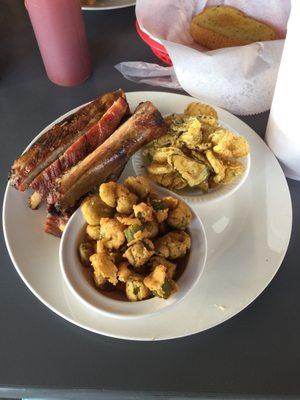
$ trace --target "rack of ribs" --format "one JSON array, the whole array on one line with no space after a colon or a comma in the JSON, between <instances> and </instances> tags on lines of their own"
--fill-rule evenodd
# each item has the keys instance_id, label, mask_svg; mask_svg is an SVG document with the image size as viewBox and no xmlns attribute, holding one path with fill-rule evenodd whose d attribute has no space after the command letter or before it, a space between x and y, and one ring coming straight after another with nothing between
<instances>
[{"instance_id":1,"label":"rack of ribs","mask_svg":"<svg viewBox=\"0 0 300 400\"><path fill-rule=\"evenodd\" d=\"M30 187L35 193L29 198L29 204L32 209L37 208L41 200L46 200L48 205L48 214L44 230L59 237L66 223L81 201L87 194L96 190L102 182L118 179L130 157L144 145L165 134L167 130L167 126L161 114L151 102L147 101L139 104L132 116L124 93L121 89L102 96L70 115L47 131L21 156L13 164L10 174L10 182L16 189L23 191Z\"/></svg>"},{"instance_id":2,"label":"rack of ribs","mask_svg":"<svg viewBox=\"0 0 300 400\"><path fill-rule=\"evenodd\" d=\"M95 124L90 127L85 134L81 136L56 160L46 168L34 179L30 185L30 187L40 194L40 199L46 199L47 196L52 187L53 182L65 172L75 165L93 151L107 139L117 128L125 114L129 113L129 107L127 102L123 97L119 97Z\"/></svg>"},{"instance_id":3,"label":"rack of ribs","mask_svg":"<svg viewBox=\"0 0 300 400\"><path fill-rule=\"evenodd\" d=\"M79 137L85 134L87 130L97 123L103 115L112 105L117 99L121 97L125 99L125 93L121 90L108 93L98 98L67 117L62 121L55 125L47 131L22 155L14 162L10 172L10 182L15 188L21 191L26 190L37 175L46 168L54 161Z\"/></svg>"}]
</instances>

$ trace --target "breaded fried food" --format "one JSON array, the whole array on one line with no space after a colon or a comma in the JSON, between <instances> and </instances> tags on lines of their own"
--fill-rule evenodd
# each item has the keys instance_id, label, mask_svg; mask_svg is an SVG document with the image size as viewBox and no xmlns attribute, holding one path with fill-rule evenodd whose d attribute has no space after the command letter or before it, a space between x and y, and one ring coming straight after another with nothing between
<instances>
[{"instance_id":1,"label":"breaded fried food","mask_svg":"<svg viewBox=\"0 0 300 400\"><path fill-rule=\"evenodd\" d=\"M163 265L158 265L154 267L154 268L151 274L148 275L144 280L144 285L151 291L153 295L166 299L174 292L177 290L177 286L175 282L167 276L167 268Z\"/></svg>"},{"instance_id":2,"label":"breaded fried food","mask_svg":"<svg viewBox=\"0 0 300 400\"><path fill-rule=\"evenodd\" d=\"M130 276L126 283L126 292L127 298L131 301L137 301L145 299L149 297L151 293L150 292L150 291L144 283L143 281L144 279L143 275L137 274L135 274Z\"/></svg>"},{"instance_id":3,"label":"breaded fried food","mask_svg":"<svg viewBox=\"0 0 300 400\"><path fill-rule=\"evenodd\" d=\"M91 255L93 255L95 252L96 247L94 241L84 241L80 243L79 248L79 255L82 263L86 266L90 266L91 264L89 259Z\"/></svg>"},{"instance_id":4,"label":"breaded fried food","mask_svg":"<svg viewBox=\"0 0 300 400\"><path fill-rule=\"evenodd\" d=\"M148 180L145 176L130 176L124 181L124 185L133 193L137 195L141 200L145 199L149 194L151 190L150 184Z\"/></svg>"},{"instance_id":5,"label":"breaded fried food","mask_svg":"<svg viewBox=\"0 0 300 400\"><path fill-rule=\"evenodd\" d=\"M161 265L165 266L166 270L166 274L168 278L172 279L174 277L176 270L176 264L162 257L158 256L152 256L149 262L151 265L151 270L153 271L156 266Z\"/></svg>"},{"instance_id":6,"label":"breaded fried food","mask_svg":"<svg viewBox=\"0 0 300 400\"><path fill-rule=\"evenodd\" d=\"M192 214L190 209L186 204L181 201L179 201L177 206L174 209L170 210L167 220L168 225L175 229L183 230L187 228L187 227L190 223L192 219Z\"/></svg>"},{"instance_id":7,"label":"breaded fried food","mask_svg":"<svg viewBox=\"0 0 300 400\"><path fill-rule=\"evenodd\" d=\"M202 140L201 123L197 118L194 118L191 122L187 131L182 134L181 135L178 140L179 140L179 143L183 143L188 149L193 149L201 144Z\"/></svg>"},{"instance_id":8,"label":"breaded fried food","mask_svg":"<svg viewBox=\"0 0 300 400\"><path fill-rule=\"evenodd\" d=\"M127 282L129 278L133 273L130 269L129 267L129 263L125 261L118 266L118 268L117 277L120 282Z\"/></svg>"},{"instance_id":9,"label":"breaded fried food","mask_svg":"<svg viewBox=\"0 0 300 400\"><path fill-rule=\"evenodd\" d=\"M78 255L84 267L92 269L95 286L102 291L116 292L119 297L121 293L130 301L139 301L156 296L166 300L177 288L176 279L176 264L172 261L187 254L191 246L191 238L187 231L193 213L184 202L171 196L161 198L151 186L147 177L128 177L124 185L112 181L99 185L99 195L91 195L81 204L81 211L86 221L91 223L86 225L86 233L78 247ZM227 161L228 179L238 172L238 165ZM178 172L173 170L171 184L175 185L182 180L186 183ZM181 150L177 150L179 154L169 153L165 162L173 168L170 156L181 156ZM108 211L109 216L101 217L103 209ZM154 175L160 177L168 174Z\"/></svg>"},{"instance_id":10,"label":"breaded fried food","mask_svg":"<svg viewBox=\"0 0 300 400\"><path fill-rule=\"evenodd\" d=\"M206 157L215 173L216 174L214 178L213 179L215 183L219 183L224 179L225 175L225 167L222 161L216 157L216 155L210 150L209 150L205 152Z\"/></svg>"},{"instance_id":11,"label":"breaded fried food","mask_svg":"<svg viewBox=\"0 0 300 400\"><path fill-rule=\"evenodd\" d=\"M163 174L148 174L149 178L158 184L164 187L168 188L172 190L179 190L184 188L187 186L187 182L182 178L180 174L175 171L172 171L174 172Z\"/></svg>"},{"instance_id":12,"label":"breaded fried food","mask_svg":"<svg viewBox=\"0 0 300 400\"><path fill-rule=\"evenodd\" d=\"M101 184L99 190L100 199L110 207L115 208L117 212L127 214L131 214L133 205L137 203L138 199L136 195L132 193L123 185L119 184L115 182L110 182Z\"/></svg>"},{"instance_id":13,"label":"breaded fried food","mask_svg":"<svg viewBox=\"0 0 300 400\"><path fill-rule=\"evenodd\" d=\"M171 157L171 162L173 167L191 187L198 185L207 178L208 174L208 170L205 164L196 161L186 156L175 155Z\"/></svg>"},{"instance_id":14,"label":"breaded fried food","mask_svg":"<svg viewBox=\"0 0 300 400\"><path fill-rule=\"evenodd\" d=\"M191 247L191 238L186 232L182 231L178 232L174 231L175 232L170 232L158 239L154 242L155 250L156 254L165 258L176 259L184 256Z\"/></svg>"},{"instance_id":15,"label":"breaded fried food","mask_svg":"<svg viewBox=\"0 0 300 400\"><path fill-rule=\"evenodd\" d=\"M229 184L235 180L237 176L238 176L242 175L245 171L245 166L241 163L238 161L234 161L232 160L225 163L225 176L222 181L221 183L227 185L225 184Z\"/></svg>"},{"instance_id":16,"label":"breaded fried food","mask_svg":"<svg viewBox=\"0 0 300 400\"><path fill-rule=\"evenodd\" d=\"M217 186L231 183L246 170L240 164L235 163L239 158L246 157L249 153L249 145L246 139L219 125L217 111L209 105L197 102L193 102L186 107L184 114L171 114L167 118L169 129L166 135L151 143L144 151L148 156L151 162L146 166L149 178L158 184L171 190L180 190L188 187L200 189L204 194ZM161 218L167 212L161 212ZM229 168L225 179L226 168ZM164 222L162 218L158 220L158 222ZM233 166L229 167L231 162Z\"/></svg>"},{"instance_id":17,"label":"breaded fried food","mask_svg":"<svg viewBox=\"0 0 300 400\"><path fill-rule=\"evenodd\" d=\"M169 174L173 172L173 170L172 166L167 163L163 163L153 162L147 167L148 173L152 175L156 175Z\"/></svg>"},{"instance_id":18,"label":"breaded fried food","mask_svg":"<svg viewBox=\"0 0 300 400\"><path fill-rule=\"evenodd\" d=\"M215 109L209 105L203 103L197 102L191 102L186 108L184 112L186 114L192 116L208 116L212 117L216 120L218 119L218 115Z\"/></svg>"},{"instance_id":19,"label":"breaded fried food","mask_svg":"<svg viewBox=\"0 0 300 400\"><path fill-rule=\"evenodd\" d=\"M91 225L87 225L86 230L86 232L89 238L97 241L98 240L100 239L100 225L95 226ZM99 222L100 224L100 221Z\"/></svg>"},{"instance_id":20,"label":"breaded fried food","mask_svg":"<svg viewBox=\"0 0 300 400\"><path fill-rule=\"evenodd\" d=\"M123 256L127 259L129 263L133 265L134 267L138 268L142 266L147 263L147 262L151 257L154 253L154 247L151 241L147 239L143 240L145 241L139 241L134 244L127 249Z\"/></svg>"},{"instance_id":21,"label":"breaded fried food","mask_svg":"<svg viewBox=\"0 0 300 400\"><path fill-rule=\"evenodd\" d=\"M149 205L143 202L133 206L134 216L144 222L148 222L153 220L154 216L153 211L154 211L151 205Z\"/></svg>"},{"instance_id":22,"label":"breaded fried food","mask_svg":"<svg viewBox=\"0 0 300 400\"><path fill-rule=\"evenodd\" d=\"M125 241L124 227L117 219L111 218L101 218L100 223L100 237L103 241L104 245L107 249L118 249Z\"/></svg>"},{"instance_id":23,"label":"breaded fried food","mask_svg":"<svg viewBox=\"0 0 300 400\"><path fill-rule=\"evenodd\" d=\"M179 148L170 146L172 147L164 147L155 149L152 156L152 160L160 164L164 164L168 163L168 160L171 155L176 155L174 154L180 155L184 155L184 154Z\"/></svg>"},{"instance_id":24,"label":"breaded fried food","mask_svg":"<svg viewBox=\"0 0 300 400\"><path fill-rule=\"evenodd\" d=\"M91 256L90 259L92 266L94 270L94 279L97 286L101 286L107 281L115 286L118 282L117 277L117 268L106 253L96 253Z\"/></svg>"},{"instance_id":25,"label":"breaded fried food","mask_svg":"<svg viewBox=\"0 0 300 400\"><path fill-rule=\"evenodd\" d=\"M86 221L89 225L99 225L100 218L105 217L109 217L113 215L114 209L110 207L105 203L104 203L98 195L92 195L88 197L82 202L81 206L81 210L84 217Z\"/></svg>"},{"instance_id":26,"label":"breaded fried food","mask_svg":"<svg viewBox=\"0 0 300 400\"><path fill-rule=\"evenodd\" d=\"M228 130L224 129L219 129L212 134L211 139L214 146L213 148L214 152L218 154L224 158L239 158L247 156L249 153L249 145L245 138L241 136L236 136Z\"/></svg>"}]
</instances>

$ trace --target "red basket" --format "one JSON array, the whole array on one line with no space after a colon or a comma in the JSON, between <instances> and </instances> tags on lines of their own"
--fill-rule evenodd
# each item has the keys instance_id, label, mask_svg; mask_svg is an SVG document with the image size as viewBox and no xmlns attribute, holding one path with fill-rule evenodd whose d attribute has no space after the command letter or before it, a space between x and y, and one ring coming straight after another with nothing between
<instances>
[{"instance_id":1,"label":"red basket","mask_svg":"<svg viewBox=\"0 0 300 400\"><path fill-rule=\"evenodd\" d=\"M150 38L150 36L143 31L141 29L139 25L138 21L136 21L136 28L137 32L143 41L148 44L154 54L160 59L164 62L169 65L172 65L172 62L164 46L160 44L156 41Z\"/></svg>"}]
</instances>

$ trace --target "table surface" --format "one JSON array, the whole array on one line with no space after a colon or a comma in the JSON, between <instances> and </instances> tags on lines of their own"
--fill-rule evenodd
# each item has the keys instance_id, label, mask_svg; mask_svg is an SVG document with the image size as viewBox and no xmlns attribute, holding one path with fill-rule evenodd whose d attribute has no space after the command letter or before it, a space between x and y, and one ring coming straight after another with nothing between
<instances>
[{"instance_id":1,"label":"table surface","mask_svg":"<svg viewBox=\"0 0 300 400\"><path fill-rule=\"evenodd\" d=\"M209 395L223 399L225 395L263 398L267 395L275 395L281 398L300 395L300 349L299 345L300 329L300 271L297 260L300 256L298 239L300 235L300 182L288 181L293 203L294 219L292 237L287 254L278 273L268 287L257 300L234 318L211 330L186 338L164 342L142 343L112 339L91 333L75 326L56 315L35 298L22 282L9 259L2 235L1 240L0 299L0 397L20 397L25 395L58 394L73 398L85 392L85 398L93 398L99 394L104 398L144 398L167 395L173 398L190 396L205 398ZM1 169L1 197L4 193L9 167L14 159L41 129L66 111L95 97L102 92L121 87L128 91L157 89L125 80L113 66L122 61L139 61L158 62L147 46L138 38L134 27L135 17L133 8L102 12L88 12L84 14L93 62L94 73L87 82L75 88L65 88L54 85L46 77L35 39L22 2L18 0L0 0L0 7L0 107L1 113L0 126L3 142L0 149ZM267 119L267 113L243 118L259 135L264 136ZM75 393L70 389L82 389Z\"/></svg>"}]
</instances>

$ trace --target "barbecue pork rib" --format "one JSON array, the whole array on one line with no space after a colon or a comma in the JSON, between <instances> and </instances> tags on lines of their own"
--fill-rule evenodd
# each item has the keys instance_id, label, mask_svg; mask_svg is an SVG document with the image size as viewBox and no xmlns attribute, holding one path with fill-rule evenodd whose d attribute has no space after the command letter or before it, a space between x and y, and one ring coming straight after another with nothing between
<instances>
[{"instance_id":1,"label":"barbecue pork rib","mask_svg":"<svg viewBox=\"0 0 300 400\"><path fill-rule=\"evenodd\" d=\"M124 167L131 156L144 145L166 133L167 127L160 113L151 102L147 101L139 105L132 116L123 124L101 145L84 159L56 180L55 186L48 195L47 202L55 205L56 210L63 212L73 206L79 198L103 182L108 180L111 175L116 171Z\"/></svg>"},{"instance_id":2,"label":"barbecue pork rib","mask_svg":"<svg viewBox=\"0 0 300 400\"><path fill-rule=\"evenodd\" d=\"M48 215L47 215L44 227L44 231L47 233L60 238L69 219L79 205L81 200L82 199L78 199L74 207L70 208L63 213L59 212L55 209L54 205L49 205L48 208ZM124 167L125 166L121 166L119 170L115 170L111 175L107 177L107 180L111 180L115 181L119 178L123 171ZM95 188L97 192L99 188Z\"/></svg>"},{"instance_id":3,"label":"barbecue pork rib","mask_svg":"<svg viewBox=\"0 0 300 400\"><path fill-rule=\"evenodd\" d=\"M67 117L62 121L55 125L47 131L22 155L14 162L10 172L10 182L15 188L21 191L26 190L34 178L43 170L47 167L65 151L77 138L85 133L88 128L95 124L108 109L112 105L114 101L121 97L125 98L125 93L121 90L108 93L98 98Z\"/></svg>"},{"instance_id":4,"label":"barbecue pork rib","mask_svg":"<svg viewBox=\"0 0 300 400\"><path fill-rule=\"evenodd\" d=\"M53 182L65 172L87 156L106 140L117 128L125 114L129 112L129 107L127 101L120 96L112 105L94 125L90 127L88 131L77 139L64 153L37 176L31 183L30 187L40 194L41 198L44 200L51 189Z\"/></svg>"},{"instance_id":5,"label":"barbecue pork rib","mask_svg":"<svg viewBox=\"0 0 300 400\"><path fill-rule=\"evenodd\" d=\"M44 227L44 231L47 233L57 237L61 237L64 229L67 223L69 218L68 216L52 215L49 214L46 219Z\"/></svg>"}]
</instances>

